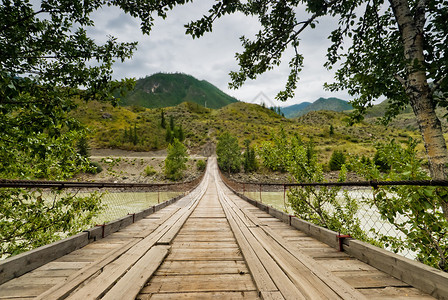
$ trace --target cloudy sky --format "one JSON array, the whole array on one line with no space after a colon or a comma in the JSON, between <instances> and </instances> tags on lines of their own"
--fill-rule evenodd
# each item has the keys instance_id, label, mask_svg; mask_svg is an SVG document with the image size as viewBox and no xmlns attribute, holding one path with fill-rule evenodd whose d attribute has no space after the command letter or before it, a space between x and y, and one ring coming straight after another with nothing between
<instances>
[{"instance_id":1,"label":"cloudy sky","mask_svg":"<svg viewBox=\"0 0 448 300\"><path fill-rule=\"evenodd\" d=\"M168 13L168 18L164 20L158 18L150 36L145 36L140 33L139 20L134 19L115 8L104 8L93 15L95 22L95 27L90 30L91 35L99 41L105 40L107 35L113 35L120 41L138 41L138 49L131 60L121 63L116 63L114 67L114 79L129 77L139 78L159 72L180 72L192 75L198 79L208 81L227 93L242 101L251 102L262 92L277 105L281 106L294 104L306 101L313 101L321 97L337 97L347 100L352 98L345 92L332 93L323 89L323 83L332 81L334 74L323 67L326 50L329 45L327 38L331 30L335 25L334 20L328 19L321 20L320 24L313 30L306 30L301 37L301 44L300 49L305 58L304 64L295 98L285 103L274 101L275 96L284 86L289 73L288 66L289 59L285 56L284 63L277 68L261 76L256 81L249 81L243 86L237 90L228 89L229 72L238 69L235 59L235 53L243 51L238 37L244 35L250 38L258 31L259 26L256 20L242 15L233 15L222 18L216 22L212 32L199 39L193 39L185 34L184 24L197 19L206 14L211 2L206 0L200 2L179 7Z\"/></svg>"}]
</instances>

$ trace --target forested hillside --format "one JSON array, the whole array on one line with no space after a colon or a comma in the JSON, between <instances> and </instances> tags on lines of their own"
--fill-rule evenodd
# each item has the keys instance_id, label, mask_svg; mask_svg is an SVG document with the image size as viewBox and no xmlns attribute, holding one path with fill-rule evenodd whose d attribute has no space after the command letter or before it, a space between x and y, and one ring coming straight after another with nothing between
<instances>
[{"instance_id":1,"label":"forested hillside","mask_svg":"<svg viewBox=\"0 0 448 300\"><path fill-rule=\"evenodd\" d=\"M136 105L149 108L154 108L174 106L186 101L196 103L211 108L220 108L231 103L237 102L238 100L226 94L210 83L204 80L200 81L192 76L180 73L170 74L159 73L137 80L135 88L121 98L120 104L124 106Z\"/></svg>"},{"instance_id":2,"label":"forested hillside","mask_svg":"<svg viewBox=\"0 0 448 300\"><path fill-rule=\"evenodd\" d=\"M326 110L339 112L346 111L354 109L353 108L350 103L344 100L332 97L330 98L320 98L312 103L306 102L300 104L282 108L282 110L285 114L286 117L291 118L296 118L304 115L309 112L313 111L317 111Z\"/></svg>"},{"instance_id":3,"label":"forested hillside","mask_svg":"<svg viewBox=\"0 0 448 300\"><path fill-rule=\"evenodd\" d=\"M327 111L311 112L295 120L288 119L279 115L273 111L258 105L239 102L228 105L220 109L209 109L195 103L185 102L173 107L150 109L139 107L114 107L108 104L97 102L92 102L82 105L72 114L91 129L91 146L97 148L116 148L130 150L146 151L166 148L168 144L167 139L168 131L173 132L170 128L170 120L174 125L176 131L181 130L184 138L184 142L192 152L199 152L208 141L216 141L216 137L226 131L237 137L242 145L244 140L249 139L252 145L259 145L264 141L272 139L272 134L282 127L289 136L298 135L304 140L308 141L312 140L320 154L321 160L326 161L335 149L351 153L373 155L374 151L374 143L394 138L404 141L410 136L419 136L416 132L380 125L373 122L362 122L353 126L347 126L347 114L339 112ZM165 129L162 125L162 113L165 120Z\"/></svg>"}]
</instances>

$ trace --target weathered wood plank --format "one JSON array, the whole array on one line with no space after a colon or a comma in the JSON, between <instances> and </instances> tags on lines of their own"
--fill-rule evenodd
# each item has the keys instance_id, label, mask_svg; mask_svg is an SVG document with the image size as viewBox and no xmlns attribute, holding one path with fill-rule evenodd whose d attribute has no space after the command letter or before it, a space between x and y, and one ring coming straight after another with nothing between
<instances>
[{"instance_id":1,"label":"weathered wood plank","mask_svg":"<svg viewBox=\"0 0 448 300\"><path fill-rule=\"evenodd\" d=\"M329 272L309 257L302 253L296 248L292 248L282 237L277 234L270 228L266 226L260 226L262 221L258 220L248 209L241 209L241 213L236 212L242 218L248 218L259 227L250 228L251 232L255 235L257 239L276 261L289 276L300 290L302 294L312 298L319 297L335 297L337 295L346 299L363 299L362 295L340 279L336 278ZM241 200L236 199L235 202Z\"/></svg>"},{"instance_id":2,"label":"weathered wood plank","mask_svg":"<svg viewBox=\"0 0 448 300\"><path fill-rule=\"evenodd\" d=\"M194 241L187 241L181 242L177 240L175 240L171 245L172 249L179 248L188 249L186 248L201 249L212 249L233 248L238 248L238 244L234 241L220 242L222 241L204 241L200 242Z\"/></svg>"},{"instance_id":3,"label":"weathered wood plank","mask_svg":"<svg viewBox=\"0 0 448 300\"><path fill-rule=\"evenodd\" d=\"M360 289L360 292L364 294L368 298L372 300L406 300L410 299L421 300L425 300L434 299L434 298L414 288L409 288L405 287L403 288L391 287L382 288L374 289L370 288L366 289Z\"/></svg>"},{"instance_id":4,"label":"weathered wood plank","mask_svg":"<svg viewBox=\"0 0 448 300\"><path fill-rule=\"evenodd\" d=\"M149 285L142 289L142 293L160 293L176 291L179 292L190 292L237 291L253 291L254 288L251 276L248 274L222 274L214 276L204 275L191 275L183 276L185 275L173 276L154 276L148 284Z\"/></svg>"},{"instance_id":5,"label":"weathered wood plank","mask_svg":"<svg viewBox=\"0 0 448 300\"><path fill-rule=\"evenodd\" d=\"M107 300L121 299L119 300L134 299L138 295L141 289L160 265L169 252L169 247L165 246L154 246L107 292L102 299Z\"/></svg>"},{"instance_id":6,"label":"weathered wood plank","mask_svg":"<svg viewBox=\"0 0 448 300\"><path fill-rule=\"evenodd\" d=\"M66 239L17 255L0 262L0 284L4 283L14 278L22 275L41 266L67 254L88 244L89 242L88 237L88 233L84 232Z\"/></svg>"},{"instance_id":7,"label":"weathered wood plank","mask_svg":"<svg viewBox=\"0 0 448 300\"><path fill-rule=\"evenodd\" d=\"M329 271L375 271L376 269L369 265L365 263L355 259L348 257L340 259L330 259L320 260L319 262L325 266Z\"/></svg>"},{"instance_id":8,"label":"weathered wood plank","mask_svg":"<svg viewBox=\"0 0 448 300\"><path fill-rule=\"evenodd\" d=\"M430 267L395 254L383 249L370 245L366 243L354 240L348 240L348 246L344 248L349 254L368 264L409 284L437 298L446 298L448 294L448 273Z\"/></svg>"},{"instance_id":9,"label":"weathered wood plank","mask_svg":"<svg viewBox=\"0 0 448 300\"><path fill-rule=\"evenodd\" d=\"M263 300L282 300L284 299L283 295L279 292L262 292L260 293Z\"/></svg>"},{"instance_id":10,"label":"weathered wood plank","mask_svg":"<svg viewBox=\"0 0 448 300\"><path fill-rule=\"evenodd\" d=\"M68 295L80 285L87 280L98 273L102 268L110 263L140 241L140 239L133 239L118 249L114 249L107 255L103 259L92 264L92 263L87 264L86 266L70 276L63 282L49 289L43 293L38 296L37 299L45 300L50 299L58 299L67 297Z\"/></svg>"},{"instance_id":11,"label":"weathered wood plank","mask_svg":"<svg viewBox=\"0 0 448 300\"><path fill-rule=\"evenodd\" d=\"M286 275L254 237L250 232L246 225L252 223L246 223L241 220L232 208L230 204L235 205L221 194L220 200L230 224L250 270L258 289L261 293L266 292L280 292L285 299L306 299L294 285Z\"/></svg>"},{"instance_id":12,"label":"weathered wood plank","mask_svg":"<svg viewBox=\"0 0 448 300\"><path fill-rule=\"evenodd\" d=\"M225 260L242 260L239 248L233 248L211 249L187 249L173 248L170 256L170 260L209 260L207 261L216 260L220 261Z\"/></svg>"},{"instance_id":13,"label":"weathered wood plank","mask_svg":"<svg viewBox=\"0 0 448 300\"><path fill-rule=\"evenodd\" d=\"M204 292L182 293L176 293L150 294L141 294L136 300L145 300L149 299L154 300L181 299L190 300L207 300L211 299L216 300L234 300L245 299L252 300L259 299L257 292L253 291L243 291L239 292Z\"/></svg>"},{"instance_id":14,"label":"weathered wood plank","mask_svg":"<svg viewBox=\"0 0 448 300\"><path fill-rule=\"evenodd\" d=\"M155 274L160 276L167 275L187 275L191 274L202 275L229 274L233 274L248 273L247 266L243 260L229 261L213 261L211 264L210 261L175 261L165 260Z\"/></svg>"},{"instance_id":15,"label":"weathered wood plank","mask_svg":"<svg viewBox=\"0 0 448 300\"><path fill-rule=\"evenodd\" d=\"M383 272L379 271L375 269L374 271L337 271L332 273L345 281L355 288L360 289L374 288L397 287L405 287L409 285Z\"/></svg>"}]
</instances>

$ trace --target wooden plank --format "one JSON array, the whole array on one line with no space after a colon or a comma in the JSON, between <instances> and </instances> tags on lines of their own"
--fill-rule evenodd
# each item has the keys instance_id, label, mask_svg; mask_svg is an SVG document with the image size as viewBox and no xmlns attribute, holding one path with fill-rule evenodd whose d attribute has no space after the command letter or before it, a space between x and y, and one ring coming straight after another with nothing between
<instances>
[{"instance_id":1,"label":"wooden plank","mask_svg":"<svg viewBox=\"0 0 448 300\"><path fill-rule=\"evenodd\" d=\"M202 275L229 274L233 274L248 273L248 269L244 261L240 260L234 261L213 261L211 264L210 261L177 261L166 260L155 273L160 276L167 275L187 275L191 274Z\"/></svg>"},{"instance_id":2,"label":"wooden plank","mask_svg":"<svg viewBox=\"0 0 448 300\"><path fill-rule=\"evenodd\" d=\"M148 234L144 239L134 239L123 247L113 251L103 259L79 271L71 276L62 284L56 286L39 296L39 299L59 299L67 296L83 283L96 274L105 267L110 272L114 273L118 278L107 278L106 281L112 284L120 277L120 271L125 272L130 267L129 263L135 262L137 260L145 253L145 251L155 244L158 239L165 233L176 220L182 216L183 211L179 209L175 209L163 215L164 216L158 221L162 224L155 230L153 230L142 233L141 235ZM99 275L100 279L108 276L103 273ZM109 267L113 261L113 268ZM97 282L96 279L89 282ZM128 261L126 260L130 257L133 257ZM95 284L91 285L96 288ZM114 262L116 260L120 260L118 262ZM132 247L137 247L131 250ZM87 288L84 287L85 292Z\"/></svg>"},{"instance_id":3,"label":"wooden plank","mask_svg":"<svg viewBox=\"0 0 448 300\"><path fill-rule=\"evenodd\" d=\"M181 242L176 240L171 244L172 249L178 248L187 249L185 248L204 249L212 249L233 248L238 248L238 244L234 241L220 242L222 241L204 241L200 242L194 241L185 241Z\"/></svg>"},{"instance_id":4,"label":"wooden plank","mask_svg":"<svg viewBox=\"0 0 448 300\"><path fill-rule=\"evenodd\" d=\"M375 289L370 288L366 289L360 289L360 292L364 294L368 298L374 300L406 300L410 299L421 300L429 300L434 298L414 288L407 288L388 287Z\"/></svg>"},{"instance_id":5,"label":"wooden plank","mask_svg":"<svg viewBox=\"0 0 448 300\"><path fill-rule=\"evenodd\" d=\"M231 260L229 261L238 260L244 259L241 257L239 248L233 248L211 249L187 249L175 248L171 250L170 260L209 260L207 261L216 260L220 261L225 260Z\"/></svg>"},{"instance_id":6,"label":"wooden plank","mask_svg":"<svg viewBox=\"0 0 448 300\"><path fill-rule=\"evenodd\" d=\"M43 270L39 270L39 268L35 270L29 273L28 273L30 277L36 277L40 278L47 277L63 277L64 279L75 273L78 269L63 269Z\"/></svg>"},{"instance_id":7,"label":"wooden plank","mask_svg":"<svg viewBox=\"0 0 448 300\"><path fill-rule=\"evenodd\" d=\"M332 273L345 281L355 288L359 289L374 288L397 287L403 287L410 286L402 281L395 278L383 272L377 270L373 271L339 271Z\"/></svg>"},{"instance_id":8,"label":"wooden plank","mask_svg":"<svg viewBox=\"0 0 448 300\"><path fill-rule=\"evenodd\" d=\"M278 291L276 292L261 292L261 298L265 300L280 300L284 299L283 295Z\"/></svg>"},{"instance_id":9,"label":"wooden plank","mask_svg":"<svg viewBox=\"0 0 448 300\"><path fill-rule=\"evenodd\" d=\"M330 259L320 260L319 262L324 265L329 271L375 271L376 269L369 265L361 261L348 257L344 257L346 258L338 259Z\"/></svg>"},{"instance_id":10,"label":"wooden plank","mask_svg":"<svg viewBox=\"0 0 448 300\"><path fill-rule=\"evenodd\" d=\"M237 217L235 211L231 209L228 200L221 194L220 200L235 236L244 256L259 291L262 292L274 292L279 291L285 299L305 299L305 298L280 268L272 259L266 251L254 237L245 225L247 224Z\"/></svg>"},{"instance_id":11,"label":"wooden plank","mask_svg":"<svg viewBox=\"0 0 448 300\"><path fill-rule=\"evenodd\" d=\"M45 264L49 262L65 255L88 244L89 242L88 237L88 233L83 232L63 240L59 241L53 243L12 257L0 262L0 284L4 283L16 277L20 276Z\"/></svg>"},{"instance_id":12,"label":"wooden plank","mask_svg":"<svg viewBox=\"0 0 448 300\"><path fill-rule=\"evenodd\" d=\"M107 300L120 299L124 300L129 299L134 299L148 280L160 265L169 252L169 246L154 246L107 292L102 299Z\"/></svg>"},{"instance_id":13,"label":"wooden plank","mask_svg":"<svg viewBox=\"0 0 448 300\"><path fill-rule=\"evenodd\" d=\"M150 294L141 294L135 299L140 300L144 300L148 299L155 300L180 299L189 300L207 300L211 299L216 300L235 300L242 299L253 300L258 299L258 293L254 291L243 291L239 292L204 292L182 293L176 293Z\"/></svg>"},{"instance_id":14,"label":"wooden plank","mask_svg":"<svg viewBox=\"0 0 448 300\"><path fill-rule=\"evenodd\" d=\"M176 240L178 242L202 242L200 241L207 242L209 241L214 242L230 242L234 241L234 238L232 232L217 232L213 235L212 236L208 234L199 232L195 233L184 233L182 232L177 235Z\"/></svg>"},{"instance_id":15,"label":"wooden plank","mask_svg":"<svg viewBox=\"0 0 448 300\"><path fill-rule=\"evenodd\" d=\"M183 276L185 275L173 276L154 276L148 284L142 289L142 293L167 293L176 291L177 292L195 292L240 291L253 291L254 287L250 274L223 274L214 276L206 275L191 275Z\"/></svg>"},{"instance_id":16,"label":"wooden plank","mask_svg":"<svg viewBox=\"0 0 448 300\"><path fill-rule=\"evenodd\" d=\"M52 284L34 284L24 283L19 286L3 286L0 290L0 299L16 299L35 298L35 297L53 286Z\"/></svg>"},{"instance_id":17,"label":"wooden plank","mask_svg":"<svg viewBox=\"0 0 448 300\"><path fill-rule=\"evenodd\" d=\"M309 269L299 261L295 259L293 255L285 250L282 246L274 242L268 238L261 228L252 228L250 229L256 238L273 258L276 262L288 276L294 284L305 297L307 299L327 299L338 298L338 294L329 287L326 282L323 281L318 277ZM357 298L346 298L349 299L355 299ZM361 297L357 299L363 299Z\"/></svg>"},{"instance_id":18,"label":"wooden plank","mask_svg":"<svg viewBox=\"0 0 448 300\"><path fill-rule=\"evenodd\" d=\"M415 287L437 298L443 298L448 296L448 273L430 267L423 264L395 254L383 249L370 245L366 243L354 240L348 240L348 247L343 248L351 255L382 271Z\"/></svg>"},{"instance_id":19,"label":"wooden plank","mask_svg":"<svg viewBox=\"0 0 448 300\"><path fill-rule=\"evenodd\" d=\"M247 209L241 209L240 218L248 218L259 227L250 228L251 231L262 245L288 274L291 279L304 295L311 298L320 297L334 297L337 295L345 299L360 299L365 298L342 280L336 278L328 271L298 249L290 245L280 236L267 226L260 226L261 222Z\"/></svg>"},{"instance_id":20,"label":"wooden plank","mask_svg":"<svg viewBox=\"0 0 448 300\"><path fill-rule=\"evenodd\" d=\"M63 269L71 270L78 270L87 266L91 264L87 262L65 262L53 261L35 270L65 270Z\"/></svg>"},{"instance_id":21,"label":"wooden plank","mask_svg":"<svg viewBox=\"0 0 448 300\"><path fill-rule=\"evenodd\" d=\"M38 296L37 299L45 300L50 299L59 299L67 297L69 294L85 281L87 280L99 272L102 268L110 263L140 241L140 239L133 239L122 247L113 250L106 256L101 260L93 264L89 264L75 273L70 276L63 282L49 289L43 293Z\"/></svg>"}]
</instances>

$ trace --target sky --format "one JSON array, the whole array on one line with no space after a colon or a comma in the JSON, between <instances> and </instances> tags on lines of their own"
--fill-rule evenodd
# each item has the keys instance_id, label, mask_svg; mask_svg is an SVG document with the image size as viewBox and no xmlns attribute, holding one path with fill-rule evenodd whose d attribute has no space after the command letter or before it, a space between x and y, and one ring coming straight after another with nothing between
<instances>
[{"instance_id":1,"label":"sky","mask_svg":"<svg viewBox=\"0 0 448 300\"><path fill-rule=\"evenodd\" d=\"M335 20L328 18L321 20L316 29L305 30L302 35L299 49L304 56L304 67L300 75L300 79L295 97L287 102L280 102L275 100L276 94L283 89L289 73L288 64L289 58L285 56L283 63L278 67L260 76L255 80L247 81L243 86L236 90L227 88L230 81L229 72L239 70L234 54L243 50L239 39L243 34L250 39L257 33L260 27L256 19L237 14L223 17L215 23L213 31L198 39L194 39L190 36L186 35L184 25L190 21L198 19L206 13L213 1L203 0L197 3L184 5L176 8L168 13L168 17L164 20L157 18L153 29L150 35L142 35L139 26L139 20L135 19L116 8L107 7L95 12L92 16L95 21L95 27L89 29L89 34L99 42L105 41L108 35L112 35L122 42L133 41L138 41L138 48L131 59L124 62L117 62L114 66L114 79L129 78L142 78L159 72L170 73L180 72L191 75L200 80L206 80L228 94L242 101L254 103L263 95L265 104L276 106L283 106L301 103L305 101L312 102L321 97L336 97L346 100L353 99L345 91L337 92L324 91L323 83L333 81L334 72L326 70L323 66L325 59L326 50L330 44L327 38L336 25ZM305 14L301 10L300 15Z\"/></svg>"}]
</instances>

